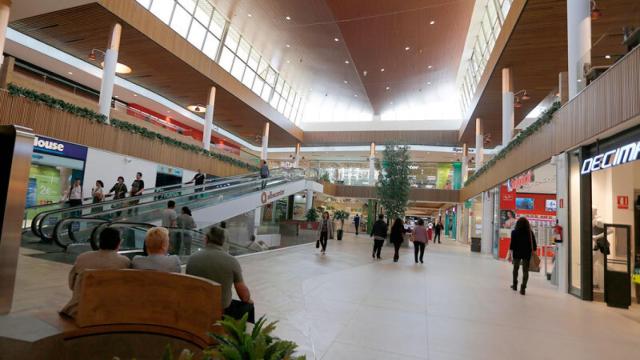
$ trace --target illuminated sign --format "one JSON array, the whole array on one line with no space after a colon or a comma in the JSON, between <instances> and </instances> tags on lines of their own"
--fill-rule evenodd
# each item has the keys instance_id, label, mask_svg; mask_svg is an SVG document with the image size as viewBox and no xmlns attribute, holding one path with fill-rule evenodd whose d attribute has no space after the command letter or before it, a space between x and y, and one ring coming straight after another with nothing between
<instances>
[{"instance_id":1,"label":"illuminated sign","mask_svg":"<svg viewBox=\"0 0 640 360\"><path fill-rule=\"evenodd\" d=\"M509 192L515 191L525 185L532 183L535 179L534 173L533 170L530 170L521 175L508 180L507 183L507 187Z\"/></svg>"},{"instance_id":2,"label":"illuminated sign","mask_svg":"<svg viewBox=\"0 0 640 360\"><path fill-rule=\"evenodd\" d=\"M44 153L81 160L86 160L87 151L86 147L54 139L41 136L35 136L33 146L35 152Z\"/></svg>"},{"instance_id":3,"label":"illuminated sign","mask_svg":"<svg viewBox=\"0 0 640 360\"><path fill-rule=\"evenodd\" d=\"M634 142L592 157L584 160L582 165L581 172L584 175L596 171L631 162L637 160L640 152L640 141Z\"/></svg>"},{"instance_id":4,"label":"illuminated sign","mask_svg":"<svg viewBox=\"0 0 640 360\"><path fill-rule=\"evenodd\" d=\"M268 201L280 196L284 195L285 191L284 190L280 190L280 191L274 193L274 192L269 191L268 195L267 192L262 192L261 197L261 202L264 204L268 202Z\"/></svg>"}]
</instances>

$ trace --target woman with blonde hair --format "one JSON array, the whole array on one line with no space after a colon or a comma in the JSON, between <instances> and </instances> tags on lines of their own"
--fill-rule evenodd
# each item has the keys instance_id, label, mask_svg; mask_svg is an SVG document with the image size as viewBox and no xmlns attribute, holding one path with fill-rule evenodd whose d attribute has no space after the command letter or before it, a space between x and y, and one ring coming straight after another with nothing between
<instances>
[{"instance_id":1,"label":"woman with blonde hair","mask_svg":"<svg viewBox=\"0 0 640 360\"><path fill-rule=\"evenodd\" d=\"M168 255L169 243L169 231L163 227L153 227L147 231L144 242L148 256L134 256L132 263L132 268L136 269L151 270L181 273L180 258L176 255Z\"/></svg>"}]
</instances>

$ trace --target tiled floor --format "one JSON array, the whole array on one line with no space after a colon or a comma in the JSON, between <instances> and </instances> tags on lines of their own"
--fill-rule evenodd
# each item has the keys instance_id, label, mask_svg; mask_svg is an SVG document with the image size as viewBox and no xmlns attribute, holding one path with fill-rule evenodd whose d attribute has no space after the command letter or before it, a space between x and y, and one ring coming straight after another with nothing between
<instances>
[{"instance_id":1,"label":"tiled floor","mask_svg":"<svg viewBox=\"0 0 640 360\"><path fill-rule=\"evenodd\" d=\"M305 245L284 250L244 257L240 259L259 314L267 314L269 320L279 320L277 335L297 342L308 359L392 359L479 359L595 359L637 359L640 352L640 319L638 305L628 311L608 308L600 303L585 302L565 294L561 294L538 274L533 273L526 297L507 288L510 282L510 265L485 256L470 253L468 248L449 243L428 246L424 265L414 265L410 249L404 249L399 263L391 262L392 248L384 247L382 261L370 259L370 238L347 234L344 241L330 241L326 256L321 256L313 246ZM70 294L66 286L66 277L69 266L27 256L24 248L18 275L14 312L26 312L46 304L56 306L64 304Z\"/></svg>"}]
</instances>

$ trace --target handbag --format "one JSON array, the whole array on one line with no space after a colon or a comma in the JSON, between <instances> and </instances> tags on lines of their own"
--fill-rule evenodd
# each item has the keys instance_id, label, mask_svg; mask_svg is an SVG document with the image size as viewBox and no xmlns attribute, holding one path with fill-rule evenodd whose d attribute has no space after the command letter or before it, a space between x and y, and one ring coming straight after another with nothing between
<instances>
[{"instance_id":1,"label":"handbag","mask_svg":"<svg viewBox=\"0 0 640 360\"><path fill-rule=\"evenodd\" d=\"M320 246L320 240L318 239L316 243L316 248L319 248Z\"/></svg>"},{"instance_id":2,"label":"handbag","mask_svg":"<svg viewBox=\"0 0 640 360\"><path fill-rule=\"evenodd\" d=\"M531 255L529 267L529 272L540 272L540 265L541 261L539 257L533 250L533 242L531 234L531 230L529 233L529 238L531 246L532 253Z\"/></svg>"}]
</instances>

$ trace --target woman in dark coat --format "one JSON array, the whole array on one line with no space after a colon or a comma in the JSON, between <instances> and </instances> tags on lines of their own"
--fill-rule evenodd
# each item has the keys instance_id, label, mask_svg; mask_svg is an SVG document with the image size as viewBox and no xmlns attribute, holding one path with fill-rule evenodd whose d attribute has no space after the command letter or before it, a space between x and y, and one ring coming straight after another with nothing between
<instances>
[{"instance_id":1,"label":"woman in dark coat","mask_svg":"<svg viewBox=\"0 0 640 360\"><path fill-rule=\"evenodd\" d=\"M523 277L520 291L521 295L525 295L525 290L527 285L530 261L532 254L532 252L537 250L537 246L535 236L526 217L520 217L517 221L514 229L511 234L510 250L508 259L513 262L513 283L511 287L515 292L517 289L519 268L522 263L523 270Z\"/></svg>"},{"instance_id":2,"label":"woman in dark coat","mask_svg":"<svg viewBox=\"0 0 640 360\"><path fill-rule=\"evenodd\" d=\"M394 246L394 262L398 262L399 258L399 249L404 239L404 235L405 231L403 221L399 218L397 218L392 226L390 236L390 241Z\"/></svg>"}]
</instances>

